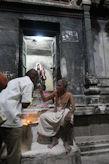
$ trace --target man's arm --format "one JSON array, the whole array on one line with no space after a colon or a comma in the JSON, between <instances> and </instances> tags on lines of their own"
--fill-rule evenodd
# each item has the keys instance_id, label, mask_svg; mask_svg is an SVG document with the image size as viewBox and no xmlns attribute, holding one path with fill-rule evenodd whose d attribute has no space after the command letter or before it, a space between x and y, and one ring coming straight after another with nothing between
<instances>
[{"instance_id":1,"label":"man's arm","mask_svg":"<svg viewBox=\"0 0 109 164\"><path fill-rule=\"evenodd\" d=\"M21 102L22 108L27 108L30 104L32 101L33 85L32 83L30 84L25 85L25 87L23 87L22 92L22 97Z\"/></svg>"},{"instance_id":2,"label":"man's arm","mask_svg":"<svg viewBox=\"0 0 109 164\"><path fill-rule=\"evenodd\" d=\"M70 96L70 101L71 109L69 113L67 114L66 118L67 122L69 120L73 125L73 121L71 121L71 119L73 115L75 108L74 99L71 93Z\"/></svg>"},{"instance_id":3,"label":"man's arm","mask_svg":"<svg viewBox=\"0 0 109 164\"><path fill-rule=\"evenodd\" d=\"M44 102L45 102L54 98L55 96L55 92L51 93L50 95L46 97L45 95L44 97L43 91L41 86L37 87L39 88L40 94L43 101Z\"/></svg>"},{"instance_id":4,"label":"man's arm","mask_svg":"<svg viewBox=\"0 0 109 164\"><path fill-rule=\"evenodd\" d=\"M75 109L74 99L71 93L70 98L70 103L72 108L70 112L73 113Z\"/></svg>"}]
</instances>

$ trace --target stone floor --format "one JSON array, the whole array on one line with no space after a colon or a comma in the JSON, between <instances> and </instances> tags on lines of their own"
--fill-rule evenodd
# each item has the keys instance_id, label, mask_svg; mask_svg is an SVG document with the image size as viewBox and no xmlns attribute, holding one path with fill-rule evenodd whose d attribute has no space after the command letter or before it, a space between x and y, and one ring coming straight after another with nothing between
<instances>
[{"instance_id":1,"label":"stone floor","mask_svg":"<svg viewBox=\"0 0 109 164\"><path fill-rule=\"evenodd\" d=\"M103 154L99 154L88 156L81 156L81 160L80 161L80 157L79 153L77 156L78 148L76 145L72 146L72 150L70 154L68 155L66 155L64 147L62 142L60 140L60 142L57 146L52 149L48 149L47 145L46 145L35 143L32 144L32 150L27 152L23 152L22 155L22 164L61 164L59 163L66 164L109 164L109 153Z\"/></svg>"},{"instance_id":2,"label":"stone floor","mask_svg":"<svg viewBox=\"0 0 109 164\"><path fill-rule=\"evenodd\" d=\"M81 164L80 150L79 149L76 145L75 143L73 146L71 146L72 149L70 153L68 154L66 154L65 149L63 145L63 143L60 139L58 146L57 144L54 148L50 149L49 149L47 145L39 144L37 142L32 144L31 151L26 152L22 153L22 164L62 164L60 163L65 164Z\"/></svg>"},{"instance_id":3,"label":"stone floor","mask_svg":"<svg viewBox=\"0 0 109 164\"><path fill-rule=\"evenodd\" d=\"M100 155L102 154L98 155L88 156L83 156L81 157L82 163L83 164L109 164L109 153L105 154Z\"/></svg>"},{"instance_id":4,"label":"stone floor","mask_svg":"<svg viewBox=\"0 0 109 164\"><path fill-rule=\"evenodd\" d=\"M80 150L79 149L76 145L71 146L72 149L70 153L68 154L66 154L65 149L63 145L63 142L59 141L59 144L54 147L55 148L49 149L47 145L39 144L37 142L32 144L31 151L26 152L22 153L22 164L62 164L60 163L65 164L81 164Z\"/></svg>"}]
</instances>

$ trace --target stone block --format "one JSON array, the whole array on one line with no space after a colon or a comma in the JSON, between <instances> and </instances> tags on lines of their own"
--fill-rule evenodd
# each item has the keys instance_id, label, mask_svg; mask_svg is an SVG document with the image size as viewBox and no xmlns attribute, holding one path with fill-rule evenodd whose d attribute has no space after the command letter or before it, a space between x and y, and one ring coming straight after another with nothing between
<instances>
[{"instance_id":1,"label":"stone block","mask_svg":"<svg viewBox=\"0 0 109 164\"><path fill-rule=\"evenodd\" d=\"M75 142L73 146L71 146L72 149L70 153L68 154L66 154L65 149L62 142L61 141L60 139L58 146L57 144L54 148L50 149L47 146L47 145L38 144L37 142L33 143L32 144L31 151L26 152L22 153L22 164L31 164L29 163L34 164L61 164L59 163L66 164L81 164L80 150L79 149L76 145Z\"/></svg>"}]
</instances>

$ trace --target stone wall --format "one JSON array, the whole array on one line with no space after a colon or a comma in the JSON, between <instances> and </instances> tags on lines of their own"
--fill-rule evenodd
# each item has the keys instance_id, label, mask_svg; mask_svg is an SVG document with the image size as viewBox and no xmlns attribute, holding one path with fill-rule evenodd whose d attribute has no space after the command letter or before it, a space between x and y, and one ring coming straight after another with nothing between
<instances>
[{"instance_id":1,"label":"stone wall","mask_svg":"<svg viewBox=\"0 0 109 164\"><path fill-rule=\"evenodd\" d=\"M43 16L35 15L17 14L11 13L1 12L0 15L0 19L1 25L0 23L1 33L1 41L0 39L1 50L0 57L2 62L0 62L0 68L7 76L7 73L10 79L18 76L19 70L21 70L22 64L22 59L21 55L22 47L21 42L22 40L18 39L22 37L20 31L24 31L23 26L19 28L20 20L32 20L34 24L35 22L40 21L46 24L46 22L51 22L53 27L53 24L58 23L60 27L59 31L55 31L54 36L58 36L57 40L58 48L57 46L56 67L56 76L65 77L68 79L70 85L69 86L69 90L74 94L83 94L84 71L83 45L82 44L83 41L82 34L82 19L78 19L48 16L42 15ZM66 74L63 73L63 64L66 70ZM59 71L61 72L59 76ZM66 38L63 37L68 37L68 39ZM41 30L44 30L44 26L43 29Z\"/></svg>"},{"instance_id":2,"label":"stone wall","mask_svg":"<svg viewBox=\"0 0 109 164\"><path fill-rule=\"evenodd\" d=\"M22 66L23 62L22 57L22 43L23 35L29 34L30 35L36 31L34 30L37 26L37 24L40 26L42 31L48 35L56 36L57 48L56 62L55 73L57 79L64 77L68 78L69 86L68 90L71 91L74 96L76 105L75 117L76 123L75 129L76 127L75 133L77 136L86 135L95 135L100 134L100 135L108 133L108 129L109 125L107 121L105 124L105 119L108 119L106 115L109 110L108 101L108 97L105 92L105 86L100 88L104 93L101 97L97 89L100 85L97 84L97 80L93 77L94 73L93 48L91 44L91 32L89 6L86 5L84 8L84 19L83 16L83 12L73 10L65 11L62 10L62 12L55 8L52 9L44 8L46 10L42 10L42 8L33 6L11 6L11 5L6 8L6 6L0 10L0 67L0 71L4 72L8 77L10 79L20 76L22 76ZM100 106L102 106L106 104L105 108L106 114L102 113ZM87 80L87 93L84 92L84 86ZM108 84L108 79L101 79L104 84ZM103 133L100 132L100 127L101 122L102 124ZM88 71L88 77L86 80L86 74ZM21 26L21 22L26 25ZM95 128L97 130L91 130ZM90 123L90 128L88 127ZM93 119L95 122L92 122ZM98 122L96 123L96 119Z\"/></svg>"},{"instance_id":3,"label":"stone wall","mask_svg":"<svg viewBox=\"0 0 109 164\"><path fill-rule=\"evenodd\" d=\"M14 78L18 76L18 72L19 56L19 28L18 30L19 23L17 17L16 19L16 14L10 13L0 13L0 45L0 71L6 74L10 80L11 79Z\"/></svg>"}]
</instances>

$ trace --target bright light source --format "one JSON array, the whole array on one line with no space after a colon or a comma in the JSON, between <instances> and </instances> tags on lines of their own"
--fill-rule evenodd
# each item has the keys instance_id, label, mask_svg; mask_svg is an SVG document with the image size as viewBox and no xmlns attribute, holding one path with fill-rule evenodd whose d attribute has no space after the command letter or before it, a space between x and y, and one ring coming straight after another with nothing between
<instances>
[{"instance_id":1,"label":"bright light source","mask_svg":"<svg viewBox=\"0 0 109 164\"><path fill-rule=\"evenodd\" d=\"M41 41L45 38L42 36L36 36L35 39L37 41Z\"/></svg>"}]
</instances>

